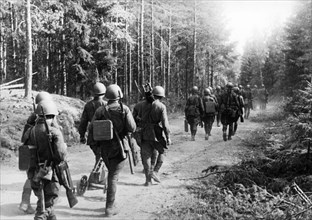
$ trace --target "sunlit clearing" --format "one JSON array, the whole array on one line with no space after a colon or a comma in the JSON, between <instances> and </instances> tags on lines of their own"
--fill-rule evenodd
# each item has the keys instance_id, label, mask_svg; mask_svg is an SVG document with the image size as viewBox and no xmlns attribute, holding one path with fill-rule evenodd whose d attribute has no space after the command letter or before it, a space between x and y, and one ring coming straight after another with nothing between
<instances>
[{"instance_id":1,"label":"sunlit clearing","mask_svg":"<svg viewBox=\"0 0 312 220\"><path fill-rule=\"evenodd\" d=\"M238 41L238 48L239 52L242 52L242 49L246 40L253 36L253 32L256 30L262 32L267 32L271 30L274 26L281 25L287 18L291 13L292 8L294 4L294 1L275 1L271 0L249 1L231 1L222 1L225 9L225 15L228 20L228 27L231 32L231 41Z\"/></svg>"}]
</instances>

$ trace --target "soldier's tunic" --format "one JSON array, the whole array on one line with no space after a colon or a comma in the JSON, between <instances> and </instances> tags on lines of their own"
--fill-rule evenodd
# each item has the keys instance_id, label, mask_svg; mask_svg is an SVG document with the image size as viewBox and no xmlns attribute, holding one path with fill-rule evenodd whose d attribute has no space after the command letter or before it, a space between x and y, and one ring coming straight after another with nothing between
<instances>
[{"instance_id":1,"label":"soldier's tunic","mask_svg":"<svg viewBox=\"0 0 312 220\"><path fill-rule=\"evenodd\" d=\"M213 113L206 113L206 111L205 109L202 118L202 119L204 123L205 134L206 134L210 135L211 133L213 123L215 119L215 116L217 112ZM203 97L203 103L208 102L206 101L211 101L215 103L215 108L217 111L218 107L218 103L216 97L211 95L208 95ZM204 104L204 109L206 108Z\"/></svg>"},{"instance_id":2,"label":"soldier's tunic","mask_svg":"<svg viewBox=\"0 0 312 220\"><path fill-rule=\"evenodd\" d=\"M89 131L90 133L90 140L92 143L96 143L93 139L93 121L98 120L108 119L112 121L114 128L118 134L121 140L125 139L127 142L127 134L135 132L136 126L134 119L130 110L126 105L122 104L122 109L118 101L108 101L108 103L102 106L97 109L91 122ZM98 143L101 149L101 155L106 166L108 170L107 185L106 208L112 208L114 204L118 178L120 172L124 166L125 162L125 158L123 158L121 152L121 148L118 142L115 133L112 140L104 141L99 141ZM110 112L107 115L106 111Z\"/></svg>"},{"instance_id":3,"label":"soldier's tunic","mask_svg":"<svg viewBox=\"0 0 312 220\"><path fill-rule=\"evenodd\" d=\"M22 135L21 142L27 144L24 142L27 142L29 137L29 134L25 135L27 133L25 132L30 132L30 129L34 126L36 122L37 116L35 113L31 113L31 114L28 118L25 126L24 127ZM24 204L30 204L31 191L32 191L31 187L31 183L29 179L27 178L24 184L23 189L21 203ZM51 126L55 127L56 128L60 128L55 117L54 119Z\"/></svg>"},{"instance_id":4,"label":"soldier's tunic","mask_svg":"<svg viewBox=\"0 0 312 220\"><path fill-rule=\"evenodd\" d=\"M56 174L54 170L51 166L53 160L53 165L57 165L62 161L66 160L67 154L67 148L62 135L60 129L50 126L49 127L52 142L50 143L53 151L54 157L53 159L51 153L49 146L49 140L47 136L47 133L43 119L39 119L36 125L32 129L28 140L28 144L33 145L37 147L37 155L32 157L30 163L30 167L28 171L28 177L31 182L31 186L35 194L38 198L36 213L35 219L45 219L49 216L54 215L53 211L53 207L55 200L58 196L59 192L59 185L58 180ZM42 179L42 183L43 182L45 210L42 210L41 203L41 198L40 183L34 181L34 177L36 173L39 169L39 165L45 163L43 162L47 161L47 167L50 167L52 174L51 180Z\"/></svg>"},{"instance_id":5,"label":"soldier's tunic","mask_svg":"<svg viewBox=\"0 0 312 220\"><path fill-rule=\"evenodd\" d=\"M239 107L239 102L237 98L237 97L233 91L232 91L229 93L227 92L222 95L219 105L220 105L221 115L221 122L223 126L223 135L224 137L227 130L227 126L229 126L228 136L230 139L233 134L233 123L235 122L237 115L237 114Z\"/></svg>"},{"instance_id":6,"label":"soldier's tunic","mask_svg":"<svg viewBox=\"0 0 312 220\"><path fill-rule=\"evenodd\" d=\"M80 138L85 137L85 134L88 128L88 126L92 119L96 110L101 106L105 105L107 102L101 98L97 97L94 98L94 99L86 103L86 104L84 107L81 118L80 123L78 130L80 135ZM91 140L89 137L88 135L87 142L87 146L88 144L94 153L96 161L97 162L101 155L100 148L96 143L92 142L92 138Z\"/></svg>"},{"instance_id":7,"label":"soldier's tunic","mask_svg":"<svg viewBox=\"0 0 312 220\"><path fill-rule=\"evenodd\" d=\"M201 121L201 117L203 114L203 106L201 98L196 94L192 95L187 99L185 110L185 115L186 119L190 125L190 128L192 136L195 136L197 131L197 127L198 125Z\"/></svg>"},{"instance_id":8,"label":"soldier's tunic","mask_svg":"<svg viewBox=\"0 0 312 220\"><path fill-rule=\"evenodd\" d=\"M245 116L244 117L248 119L250 114L250 110L253 109L253 99L252 90L249 88L247 88L244 92L244 97L243 95L244 101Z\"/></svg>"},{"instance_id":9,"label":"soldier's tunic","mask_svg":"<svg viewBox=\"0 0 312 220\"><path fill-rule=\"evenodd\" d=\"M155 126L159 126L163 129L165 137L164 138L168 141L170 138L170 133L169 124L166 107L158 98L152 103L147 102L149 101L144 101L138 106L140 110L138 111L141 113L142 135L141 155L145 173L147 183L150 182L151 178L150 176L154 169L153 165L151 161L151 158L155 149L160 153L158 157L157 162L160 167L163 162L164 158L165 146L161 145L159 141L156 137L155 130ZM159 169L155 167L156 171Z\"/></svg>"}]
</instances>

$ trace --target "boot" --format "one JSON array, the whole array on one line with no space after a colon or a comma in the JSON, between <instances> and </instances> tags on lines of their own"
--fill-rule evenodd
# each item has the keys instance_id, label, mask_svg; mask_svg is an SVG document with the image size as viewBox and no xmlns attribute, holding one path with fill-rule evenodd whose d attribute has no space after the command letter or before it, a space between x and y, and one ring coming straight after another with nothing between
<instances>
[{"instance_id":1,"label":"boot","mask_svg":"<svg viewBox=\"0 0 312 220\"><path fill-rule=\"evenodd\" d=\"M160 179L157 174L159 173L157 172L152 172L151 175L151 179L152 179L156 182L161 183Z\"/></svg>"},{"instance_id":2,"label":"boot","mask_svg":"<svg viewBox=\"0 0 312 220\"><path fill-rule=\"evenodd\" d=\"M54 208L52 207L48 207L50 208L47 208L48 215L47 220L57 220L56 216L54 212Z\"/></svg>"},{"instance_id":3,"label":"boot","mask_svg":"<svg viewBox=\"0 0 312 220\"><path fill-rule=\"evenodd\" d=\"M36 211L32 208L31 204L22 203L19 205L19 209L25 213L26 214L34 214L35 212Z\"/></svg>"},{"instance_id":4,"label":"boot","mask_svg":"<svg viewBox=\"0 0 312 220\"><path fill-rule=\"evenodd\" d=\"M232 137L231 139L232 135L232 133L229 129L228 136L228 140L232 140Z\"/></svg>"},{"instance_id":5,"label":"boot","mask_svg":"<svg viewBox=\"0 0 312 220\"><path fill-rule=\"evenodd\" d=\"M209 138L209 134L205 134L205 140L208 140Z\"/></svg>"},{"instance_id":6,"label":"boot","mask_svg":"<svg viewBox=\"0 0 312 220\"><path fill-rule=\"evenodd\" d=\"M191 137L191 141L195 141L195 135L192 135Z\"/></svg>"},{"instance_id":7,"label":"boot","mask_svg":"<svg viewBox=\"0 0 312 220\"><path fill-rule=\"evenodd\" d=\"M223 132L223 140L226 141L227 141L227 137L226 132Z\"/></svg>"},{"instance_id":8,"label":"boot","mask_svg":"<svg viewBox=\"0 0 312 220\"><path fill-rule=\"evenodd\" d=\"M110 206L106 207L105 212L105 217L111 217L118 214L119 212L117 208L113 205L114 206Z\"/></svg>"},{"instance_id":9,"label":"boot","mask_svg":"<svg viewBox=\"0 0 312 220\"><path fill-rule=\"evenodd\" d=\"M152 180L151 175L148 171L145 170L146 181L144 185L144 186L148 186L147 187L152 185L152 183L151 178Z\"/></svg>"}]
</instances>

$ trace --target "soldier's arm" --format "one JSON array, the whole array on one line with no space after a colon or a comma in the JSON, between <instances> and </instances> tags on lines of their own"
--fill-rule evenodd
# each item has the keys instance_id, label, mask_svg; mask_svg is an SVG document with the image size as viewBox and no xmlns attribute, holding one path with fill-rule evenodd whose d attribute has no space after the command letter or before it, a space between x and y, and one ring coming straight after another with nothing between
<instances>
[{"instance_id":1,"label":"soldier's arm","mask_svg":"<svg viewBox=\"0 0 312 220\"><path fill-rule=\"evenodd\" d=\"M170 135L169 122L167 114L166 106L164 106L163 110L162 108L161 122L162 126L164 130L164 131L167 141L170 140Z\"/></svg>"},{"instance_id":2,"label":"soldier's arm","mask_svg":"<svg viewBox=\"0 0 312 220\"><path fill-rule=\"evenodd\" d=\"M87 105L85 105L81 118L79 126L78 131L80 135L80 137L84 137L85 133L87 129L88 123L87 109Z\"/></svg>"},{"instance_id":3,"label":"soldier's arm","mask_svg":"<svg viewBox=\"0 0 312 220\"><path fill-rule=\"evenodd\" d=\"M67 145L65 144L63 136L60 130L52 127L51 129L52 139L53 146L55 150L54 151L54 156L57 163L61 162L62 161L66 161L67 159L68 154L67 151Z\"/></svg>"},{"instance_id":4,"label":"soldier's arm","mask_svg":"<svg viewBox=\"0 0 312 220\"><path fill-rule=\"evenodd\" d=\"M132 133L135 132L136 128L136 124L132 114L130 110L127 106L124 106L124 109L126 114L126 118L127 124L126 122L127 131Z\"/></svg>"}]
</instances>

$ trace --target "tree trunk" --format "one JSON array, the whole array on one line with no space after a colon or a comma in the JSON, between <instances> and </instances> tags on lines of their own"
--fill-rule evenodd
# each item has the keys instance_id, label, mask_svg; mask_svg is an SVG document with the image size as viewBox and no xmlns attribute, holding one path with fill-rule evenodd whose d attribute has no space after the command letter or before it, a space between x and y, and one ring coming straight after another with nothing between
<instances>
[{"instance_id":1,"label":"tree trunk","mask_svg":"<svg viewBox=\"0 0 312 220\"><path fill-rule=\"evenodd\" d=\"M26 35L27 53L27 64L26 62L27 70L26 74L25 93L25 98L29 98L31 97L32 85L32 46L31 27L30 6L30 0L27 0L26 3L26 28L27 26Z\"/></svg>"},{"instance_id":2,"label":"tree trunk","mask_svg":"<svg viewBox=\"0 0 312 220\"><path fill-rule=\"evenodd\" d=\"M5 59L4 52L5 51L4 48L5 43L4 42L3 26L3 22L1 18L0 23L0 75L1 73L0 81L1 85L5 79L4 76L5 78L4 64L5 60L3 59Z\"/></svg>"},{"instance_id":3,"label":"tree trunk","mask_svg":"<svg viewBox=\"0 0 312 220\"><path fill-rule=\"evenodd\" d=\"M168 95L168 93L171 89L171 43L172 27L172 9L170 4L170 16L169 25L168 42L168 74L167 87L166 92Z\"/></svg>"},{"instance_id":4,"label":"tree trunk","mask_svg":"<svg viewBox=\"0 0 312 220\"><path fill-rule=\"evenodd\" d=\"M155 53L154 55L155 48L154 35L155 37L154 32L154 0L152 0L151 5L151 20L152 18L151 29L152 29L151 32L151 79L150 81L151 85L154 85L154 81L155 67Z\"/></svg>"},{"instance_id":5,"label":"tree trunk","mask_svg":"<svg viewBox=\"0 0 312 220\"><path fill-rule=\"evenodd\" d=\"M129 48L129 82L128 80L129 84L129 93L131 96L132 92L132 77L133 79L132 74L132 46L130 43Z\"/></svg>"},{"instance_id":6,"label":"tree trunk","mask_svg":"<svg viewBox=\"0 0 312 220\"><path fill-rule=\"evenodd\" d=\"M196 22L197 24L196 17L196 0L194 0L194 24L193 41L193 78L192 82L193 80L193 85L197 84L196 83L196 42L197 44L196 39Z\"/></svg>"},{"instance_id":7,"label":"tree trunk","mask_svg":"<svg viewBox=\"0 0 312 220\"><path fill-rule=\"evenodd\" d=\"M214 58L212 54L211 57L211 67L210 82L210 86L213 87L213 83L214 71Z\"/></svg>"},{"instance_id":8,"label":"tree trunk","mask_svg":"<svg viewBox=\"0 0 312 220\"><path fill-rule=\"evenodd\" d=\"M140 35L140 55L141 75L141 84L144 84L144 53L144 0L141 0L141 14Z\"/></svg>"},{"instance_id":9,"label":"tree trunk","mask_svg":"<svg viewBox=\"0 0 312 220\"><path fill-rule=\"evenodd\" d=\"M137 22L138 22L137 25L137 81L140 86L141 81L140 83L140 79L141 67L140 60L140 56L141 58L140 51L141 53L140 46L141 43L140 38L140 21L138 17Z\"/></svg>"},{"instance_id":10,"label":"tree trunk","mask_svg":"<svg viewBox=\"0 0 312 220\"><path fill-rule=\"evenodd\" d=\"M64 44L62 44L61 55L61 64L62 80L63 78L62 83L61 94L65 96L67 96L67 77L66 66L65 57L66 49ZM62 21L61 19L62 24L60 25L64 26L65 22L66 24L65 17L63 17ZM65 34L62 34L62 42L65 42Z\"/></svg>"}]
</instances>

